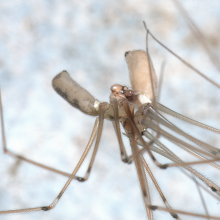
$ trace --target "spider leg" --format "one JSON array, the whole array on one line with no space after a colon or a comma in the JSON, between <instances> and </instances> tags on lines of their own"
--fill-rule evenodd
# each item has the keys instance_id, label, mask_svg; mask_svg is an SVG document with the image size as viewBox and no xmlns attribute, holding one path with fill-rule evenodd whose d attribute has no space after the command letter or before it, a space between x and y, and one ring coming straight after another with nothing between
<instances>
[{"instance_id":1,"label":"spider leg","mask_svg":"<svg viewBox=\"0 0 220 220\"><path fill-rule=\"evenodd\" d=\"M213 84L215 86L220 89L220 85L215 82L206 76L200 71L187 62L178 55L171 50L167 47L161 42L151 33L149 29L147 29L149 35L160 45L168 51L183 63L191 69L193 70L206 80Z\"/></svg>"},{"instance_id":2,"label":"spider leg","mask_svg":"<svg viewBox=\"0 0 220 220\"><path fill-rule=\"evenodd\" d=\"M134 160L139 181L142 193L145 206L145 207L147 214L149 220L153 220L153 215L152 211L147 207L150 206L151 206L151 201L149 189L147 181L145 174L143 165L140 156L136 156L138 157L134 157ZM129 136L130 141L132 150L133 153L137 152L138 148L137 144L136 143L135 137L135 133L132 125L130 125L130 130L131 134Z\"/></svg>"},{"instance_id":3,"label":"spider leg","mask_svg":"<svg viewBox=\"0 0 220 220\"><path fill-rule=\"evenodd\" d=\"M26 212L39 211L44 210L42 211L47 211L53 209L56 205L71 182L73 178L71 177L74 176L76 174L83 162L87 154L87 152L84 152L84 153L79 161L71 175L62 189L58 195L55 199L50 205L46 206L31 208L24 209L10 210L4 211L0 211L0 214L19 213ZM96 140L96 142L94 150L91 161L90 162L89 167L87 171L86 176L88 179L95 157L99 144L101 136L103 125L104 117L104 113L106 105L106 103L102 103L100 104L99 113L99 119L98 132Z\"/></svg>"},{"instance_id":4,"label":"spider leg","mask_svg":"<svg viewBox=\"0 0 220 220\"><path fill-rule=\"evenodd\" d=\"M145 160L143 156L141 154L141 159L144 166L149 175L153 182L163 201L167 208L172 209L172 208L167 201L167 200L164 195L157 182L154 176ZM179 216L175 213L174 212L170 212L170 213L172 217L178 219L176 220L180 220Z\"/></svg>"},{"instance_id":5,"label":"spider leg","mask_svg":"<svg viewBox=\"0 0 220 220\"><path fill-rule=\"evenodd\" d=\"M157 108L158 106L159 111L161 111L172 116L184 121L185 121L196 126L209 130L216 133L220 134L220 130L215 128L199 122L187 117L176 112L163 105L159 103L157 103Z\"/></svg>"},{"instance_id":6,"label":"spider leg","mask_svg":"<svg viewBox=\"0 0 220 220\"><path fill-rule=\"evenodd\" d=\"M99 120L98 131L96 139L96 141L92 156L87 170L85 176L80 180L84 181L88 179L91 172L92 167L95 159L100 141L103 128L104 118L104 113L106 109L106 107L110 104L106 103L100 103L99 108Z\"/></svg>"},{"instance_id":7,"label":"spider leg","mask_svg":"<svg viewBox=\"0 0 220 220\"><path fill-rule=\"evenodd\" d=\"M120 128L119 121L118 105L118 101L116 99L112 99L114 100L111 100L111 103L113 107L114 116L115 120L113 123L114 128L116 133L119 144L120 149L121 159L124 162L128 163L132 162L128 160L127 154L122 140Z\"/></svg>"}]
</instances>

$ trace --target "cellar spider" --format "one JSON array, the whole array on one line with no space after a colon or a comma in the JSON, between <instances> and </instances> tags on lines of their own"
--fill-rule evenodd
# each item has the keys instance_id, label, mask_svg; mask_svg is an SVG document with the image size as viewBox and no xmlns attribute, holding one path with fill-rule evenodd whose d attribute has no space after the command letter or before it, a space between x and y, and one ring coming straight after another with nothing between
<instances>
[{"instance_id":1,"label":"cellar spider","mask_svg":"<svg viewBox=\"0 0 220 220\"><path fill-rule=\"evenodd\" d=\"M197 164L208 164L218 169L219 165L213 162L220 160L219 156L220 150L195 138L181 130L164 117L160 112L165 113L178 118L192 124L219 134L220 130L201 123L186 117L173 111L156 101L157 86L157 82L152 62L147 49L146 52L139 50L125 52L125 58L128 65L129 72L132 88L130 89L126 86L116 84L111 87L110 104L105 102L99 102L88 92L73 80L72 80L67 71L63 71L54 78L52 83L54 90L73 106L88 115L97 116L93 130L87 146L82 156L74 170L71 174L46 166L28 159L9 150L6 145L2 107L1 102L1 114L2 132L4 152L16 158L60 174L68 177L68 180L54 201L49 205L40 207L12 210L0 211L0 214L19 213L44 210L42 211L47 211L54 208L73 179L77 180L81 182L88 180L98 149L102 131L104 119L106 119L113 122L119 144L121 157L122 161L129 164L134 160L148 219L153 219L153 210L161 210L167 212L175 219L183 219L179 214L187 215L211 219L220 219L220 217L210 215L206 207L205 202L203 204L206 214L202 214L182 211L171 207L168 202L143 156L144 153L148 153L151 159L159 169L167 169L170 167L177 167L182 166L181 170L196 183L202 200L201 188L205 190L211 195L216 197L220 195L220 189L216 184L195 170L190 166ZM160 135L200 160L194 160L189 162L185 162L181 159L159 140ZM147 174L149 176L166 207L157 206L151 203L150 190L148 184ZM92 155L86 174L78 177L77 172L82 164L94 141L95 143ZM128 155L123 144L120 128L120 122L124 130L126 135L129 139L132 150L132 154ZM155 152L164 157L169 159L172 163L162 163L156 158L152 152ZM173 135L160 126L161 125L182 136L191 142L191 144ZM192 174L202 181L207 186L208 190L197 180L190 175ZM160 43L145 26L148 35L152 37ZM210 82L219 87L216 83L208 79ZM149 130L155 131L154 136ZM194 68L195 71L202 75L199 71Z\"/></svg>"},{"instance_id":2,"label":"cellar spider","mask_svg":"<svg viewBox=\"0 0 220 220\"><path fill-rule=\"evenodd\" d=\"M189 120L191 119L184 118L184 117L180 115L176 115L176 113L171 111L160 105L158 107L157 104L154 110L153 108L153 112L150 113L151 108L146 107L147 109L146 111L152 119L150 120L153 120L155 124L152 125L155 126L150 129L155 130L157 135L152 139L151 133L146 133L144 134L145 131L143 127L143 132L141 129L141 135L148 135L148 137L151 141L151 146L155 144L159 144L159 136L166 135L158 126L157 128L157 124L163 123L167 123L159 116L158 116L157 112L162 109L162 110L168 112L166 113L171 113L178 117L180 117L183 119L191 121ZM81 110L85 113L89 114L90 115L97 114L97 106L100 104L96 101L93 109L93 107L88 109L86 104L86 106L85 107L85 102L82 102L82 105L78 104L75 102L73 102L72 105L79 108ZM144 182L143 177L145 176L143 172L140 175L142 185L142 189L144 196L145 205L148 213L151 215L151 209L159 209L159 207L152 206L148 204L148 200L150 199L146 198L146 193L144 188L147 188L145 183ZM140 142L141 137L139 132L136 132L135 142L134 139L134 133L130 127L126 127L128 133L125 135L127 136L133 140L133 143L134 147L135 145L136 140L138 144L142 145L144 144ZM130 99L129 95L125 97L124 97L126 93L127 89L128 88L123 88L118 91L118 88L122 88L118 85L114 87L112 87L112 94L116 93L115 96L118 97L118 95L123 97L123 99L128 100ZM70 84L71 80L66 72L61 72L63 73L59 75L62 82L66 83L65 82L66 79ZM136 160L137 166L141 172L140 166L141 168L142 166L139 161L142 156L137 152L136 152L133 158ZM131 157L127 159L127 158L124 152L123 145L121 144L120 143L121 149L122 159L125 162L130 162L131 159L132 161L132 157ZM213 151L210 152L206 155L211 158L213 158L209 160L218 160L218 157L215 158L214 156L209 154L209 153L213 154L213 153L217 155L217 149L212 149ZM85 90L80 87L78 87L77 92L82 92L82 94L86 95L87 98L91 96L85 91ZM161 168L166 168L167 164L161 164L159 159L157 162L156 160L156 165ZM168 213L171 212L171 214L175 217L179 214L173 210L169 210L169 208L165 208L167 209ZM111 110L108 110L112 112L108 115L104 117L112 120L112 116L117 118L117 113L115 117ZM210 184L209 189L211 187L213 191L219 191L217 190L216 190L216 186L212 185L212 183L207 183L206 181L206 184ZM123 120L123 116L130 113L124 113L126 112L122 111L122 116L120 115L120 111L119 114L120 120ZM137 103L139 99L138 100L134 97L134 104L140 108L140 103ZM199 144L203 146L204 147L209 147L206 149L211 149L211 147L211 146L204 145L206 144L200 142ZM58 86L57 90L66 89L69 87ZM71 178L73 178L77 179L81 181L84 180L77 176L71 176ZM116 119L115 125L116 131L120 128L119 127ZM120 133L118 131L117 134L119 141L121 143ZM151 99L149 99L152 104L154 101L152 97L156 96L152 94L152 95ZM114 105L115 100L113 98L112 102L112 106L115 108L116 105ZM140 96L139 92L138 90L137 95L134 90L134 92L134 96ZM77 98L82 98L81 94L77 94ZM209 128L213 130L215 129L213 129L204 125L200 125L203 127ZM193 152L196 149L189 145L188 147L192 147L191 148ZM89 103L92 104L94 100L92 98L92 102L90 98ZM149 146L145 146L145 151L147 151ZM151 72L150 76L154 75L153 74L152 71L148 71L149 73ZM140 110L140 111L142 115L143 111L145 112L145 108L144 110ZM205 154L205 151L202 150L200 153ZM72 82L73 85L77 85L73 80ZM166 127L170 126L170 124L165 124ZM146 127L150 127L150 126L149 122ZM175 164L181 161L176 160ZM69 176L68 174L62 173L61 174ZM171 139L175 137L166 137L169 139L170 138ZM180 162L181 167L182 166L187 164L182 164ZM130 102L131 107L132 105L133 101ZM61 171L53 170L56 172L60 172ZM122 102L119 98L118 102ZM150 79L151 83L154 80ZM66 95L63 97L67 99ZM124 106L126 107L126 104L122 104ZM132 114L131 116L131 120L133 118ZM180 133L182 131L176 130ZM208 215L205 216L209 219ZM61 92L60 94L66 94ZM216 130L214 131L218 132L220 131ZM184 144L185 143L181 143L180 145ZM145 62L149 62L147 61L145 59ZM188 138L193 138L188 136ZM175 141L180 141L179 139ZM121 108L118 110L121 111ZM97 126L94 127L97 129ZM101 128L98 130L101 131ZM133 139L132 138L132 133L133 135ZM98 144L95 146L98 147ZM147 56L148 60L149 56ZM155 160L153 156L153 160ZM209 161L210 163L213 161ZM55 78L58 79L59 77ZM129 111L128 107L127 110ZM198 216L199 218L199 215L195 215ZM134 117L137 118L139 117ZM137 151L137 147L136 150Z\"/></svg>"}]
</instances>

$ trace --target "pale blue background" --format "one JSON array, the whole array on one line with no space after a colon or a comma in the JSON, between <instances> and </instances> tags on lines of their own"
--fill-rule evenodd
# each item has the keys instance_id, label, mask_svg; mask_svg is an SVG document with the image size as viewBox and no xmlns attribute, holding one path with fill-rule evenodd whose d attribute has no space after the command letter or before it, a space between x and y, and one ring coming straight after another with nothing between
<instances>
[{"instance_id":1,"label":"pale blue background","mask_svg":"<svg viewBox=\"0 0 220 220\"><path fill-rule=\"evenodd\" d=\"M143 19L155 36L177 53L185 58L208 75L220 83L220 77L198 42L192 35L185 22L171 1L167 0L109 1L73 1L43 0L33 1L16 0L6 1L0 0L0 78L3 100L6 134L8 147L12 150L35 160L68 172L72 171L85 147L94 123L94 118L89 117L74 109L58 96L51 87L51 80L58 73L64 69L68 71L75 80L101 101L109 101L109 87L116 82L130 86L124 55L125 51L135 49L145 49L145 31L142 23ZM82 183L73 181L55 209L48 212L41 212L25 214L9 215L0 218L7 220L41 219L54 220L62 219L91 220L125 220L146 219L145 212L134 166L123 164L120 160L117 141L110 122L106 122L99 151L89 181ZM190 117L219 128L219 91L180 63L150 39L149 45L151 56L158 76L162 60L167 61L161 100L162 103L175 110ZM14 174L12 170L16 161L1 152L0 157L0 210L50 205L65 183L66 178L27 164L22 163ZM179 170L160 171L153 165L153 170L168 199L174 207L181 209L203 213L195 187L195 184L178 176ZM191 16L208 37L213 50L219 53L220 9L220 1L189 1L184 1L184 5ZM196 132L197 137L218 147L218 136L191 126L183 124L183 128L190 133ZM219 173L204 166L202 170L205 175L219 184ZM220 208L216 201L209 200L208 196L210 214L219 215ZM156 211L156 219L172 219L171 215ZM154 204L161 204L157 199L155 189L151 187ZM194 219L185 217L182 219Z\"/></svg>"}]
</instances>

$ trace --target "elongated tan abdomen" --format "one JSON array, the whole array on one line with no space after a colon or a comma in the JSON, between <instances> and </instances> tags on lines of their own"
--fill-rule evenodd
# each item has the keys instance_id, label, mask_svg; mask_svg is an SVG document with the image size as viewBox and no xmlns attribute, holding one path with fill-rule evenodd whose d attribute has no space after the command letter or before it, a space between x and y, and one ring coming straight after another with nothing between
<instances>
[{"instance_id":1,"label":"elongated tan abdomen","mask_svg":"<svg viewBox=\"0 0 220 220\"><path fill-rule=\"evenodd\" d=\"M88 115L96 116L98 115L99 101L94 98L91 94L71 78L68 72L64 70L57 75L53 78L52 85L55 91L61 96L70 104L84 113Z\"/></svg>"},{"instance_id":2,"label":"elongated tan abdomen","mask_svg":"<svg viewBox=\"0 0 220 220\"><path fill-rule=\"evenodd\" d=\"M149 56L149 60L146 52L141 50L135 50L133 51L129 51L125 53L125 55L126 61L128 65L129 73L132 89L140 93L138 103L135 104L139 105L152 102L153 98L153 92L151 84L153 85L154 93L156 97L157 82L155 73L152 62ZM152 82L151 79L151 75L152 77Z\"/></svg>"}]
</instances>

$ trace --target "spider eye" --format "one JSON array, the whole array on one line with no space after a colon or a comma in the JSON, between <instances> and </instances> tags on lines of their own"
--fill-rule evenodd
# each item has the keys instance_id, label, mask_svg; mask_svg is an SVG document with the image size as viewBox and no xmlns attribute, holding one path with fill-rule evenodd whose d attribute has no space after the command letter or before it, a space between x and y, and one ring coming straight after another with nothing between
<instances>
[{"instance_id":1,"label":"spider eye","mask_svg":"<svg viewBox=\"0 0 220 220\"><path fill-rule=\"evenodd\" d=\"M126 90L124 93L126 97L131 97L132 96L134 92L131 90Z\"/></svg>"},{"instance_id":2,"label":"spider eye","mask_svg":"<svg viewBox=\"0 0 220 220\"><path fill-rule=\"evenodd\" d=\"M115 84L111 86L111 91L113 92L117 92L117 93L121 91L123 88L123 86L118 84Z\"/></svg>"},{"instance_id":3,"label":"spider eye","mask_svg":"<svg viewBox=\"0 0 220 220\"><path fill-rule=\"evenodd\" d=\"M126 51L128 52L125 52L124 56L126 57L129 53L131 51Z\"/></svg>"}]
</instances>

